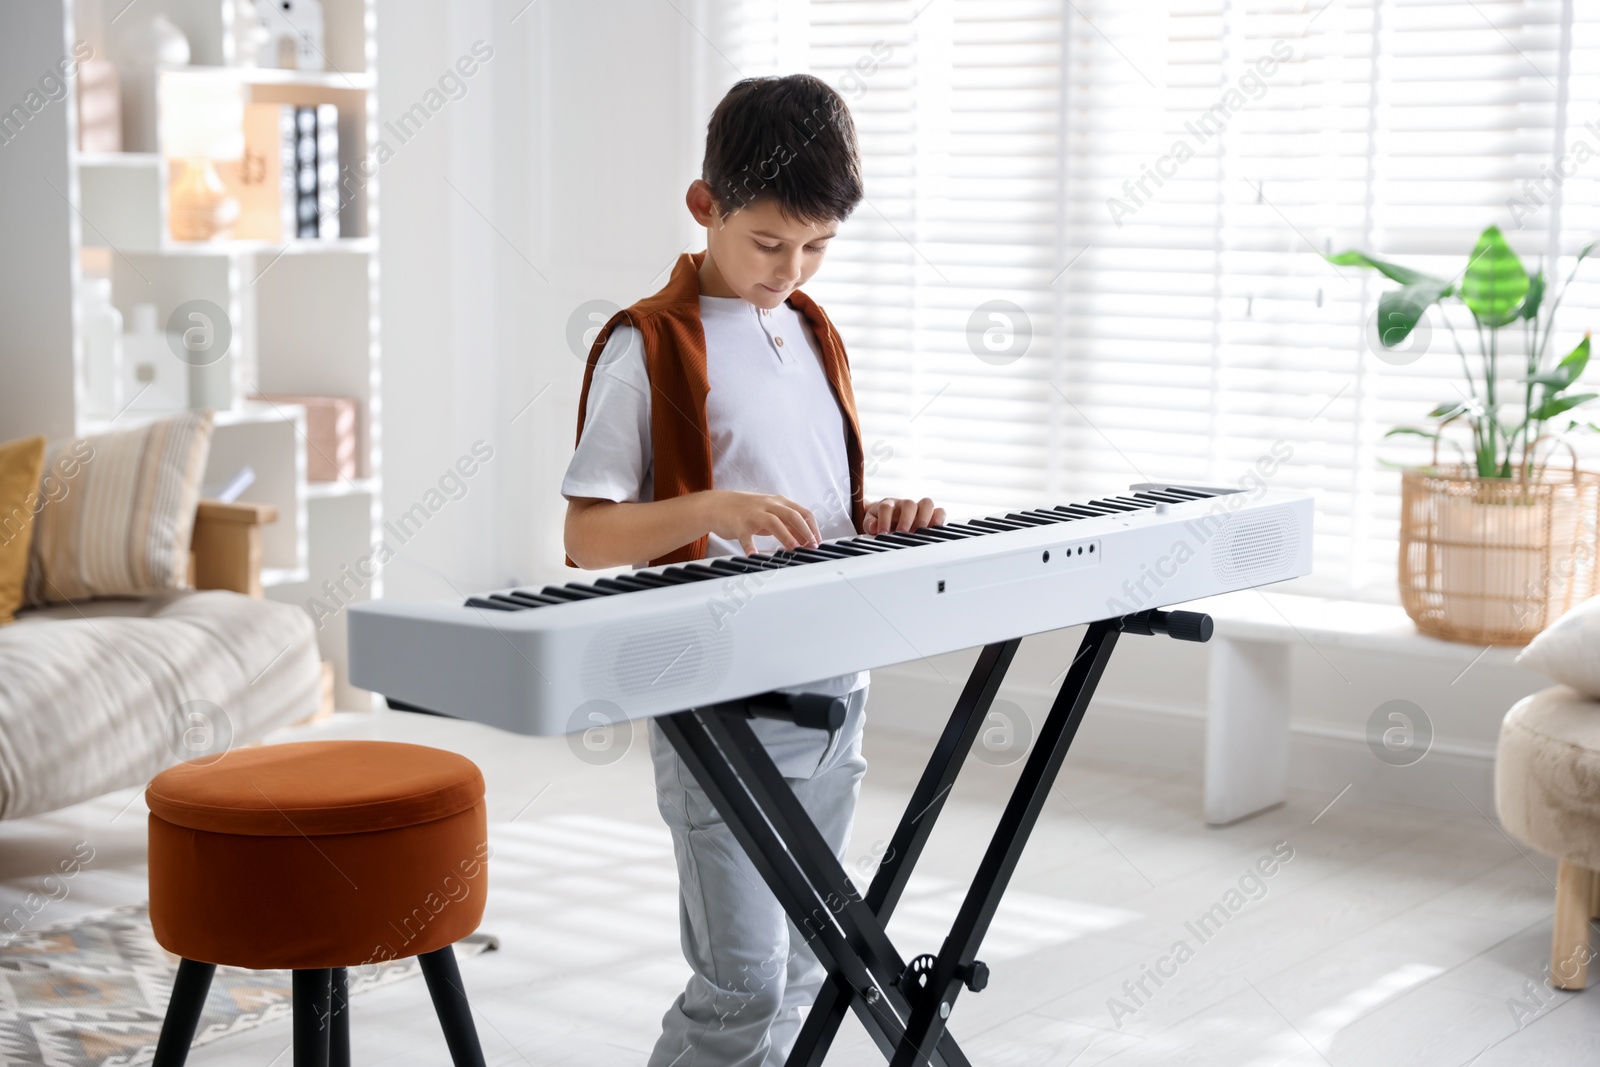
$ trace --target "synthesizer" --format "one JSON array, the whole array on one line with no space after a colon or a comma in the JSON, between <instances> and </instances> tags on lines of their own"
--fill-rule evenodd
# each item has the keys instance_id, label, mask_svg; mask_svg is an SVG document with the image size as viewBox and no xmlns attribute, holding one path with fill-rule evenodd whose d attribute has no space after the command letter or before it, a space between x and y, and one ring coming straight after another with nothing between
<instances>
[{"instance_id":1,"label":"synthesizer","mask_svg":"<svg viewBox=\"0 0 1600 1067\"><path fill-rule=\"evenodd\" d=\"M509 589L446 602L375 601L350 607L347 628L351 682L403 705L535 735L569 734L603 722L663 715L841 675L1170 605L1305 575L1311 570L1312 498L1300 491L1138 483L1122 495L929 527L913 533L885 533L826 541L816 548L723 557L529 589Z\"/></svg>"}]
</instances>

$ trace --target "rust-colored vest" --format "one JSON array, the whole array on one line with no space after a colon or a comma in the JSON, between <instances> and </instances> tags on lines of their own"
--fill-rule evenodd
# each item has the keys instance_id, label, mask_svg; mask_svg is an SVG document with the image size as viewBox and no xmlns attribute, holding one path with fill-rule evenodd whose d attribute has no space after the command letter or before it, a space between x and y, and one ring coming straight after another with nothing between
<instances>
[{"instance_id":1,"label":"rust-colored vest","mask_svg":"<svg viewBox=\"0 0 1600 1067\"><path fill-rule=\"evenodd\" d=\"M613 329L622 322L640 331L651 392L651 435L653 458L653 494L656 501L713 488L713 460L706 408L708 389L706 342L700 317L698 273L704 258L704 252L680 255L663 290L615 314L597 334L589 355L578 406L577 440L581 440L589 390L598 359ZM798 289L786 301L808 321L818 343L826 376L843 414L851 491L852 524L860 531L864 515L862 445L846 354L840 337L820 307ZM703 536L650 562L654 565L704 559L709 538Z\"/></svg>"}]
</instances>

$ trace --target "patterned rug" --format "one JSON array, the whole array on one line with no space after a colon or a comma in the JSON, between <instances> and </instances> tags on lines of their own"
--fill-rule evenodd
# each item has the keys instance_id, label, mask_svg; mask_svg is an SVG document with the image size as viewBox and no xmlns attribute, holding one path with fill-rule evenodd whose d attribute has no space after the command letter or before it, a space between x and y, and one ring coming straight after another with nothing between
<instances>
[{"instance_id":1,"label":"patterned rug","mask_svg":"<svg viewBox=\"0 0 1600 1067\"><path fill-rule=\"evenodd\" d=\"M145 904L119 907L21 933L0 948L0 1067L135 1067L151 1061L179 960L155 943ZM197 1047L292 1014L290 971L217 967L195 1040ZM421 973L416 957L348 970L349 994L402 981ZM477 932L454 945L459 960L499 947L495 936Z\"/></svg>"}]
</instances>

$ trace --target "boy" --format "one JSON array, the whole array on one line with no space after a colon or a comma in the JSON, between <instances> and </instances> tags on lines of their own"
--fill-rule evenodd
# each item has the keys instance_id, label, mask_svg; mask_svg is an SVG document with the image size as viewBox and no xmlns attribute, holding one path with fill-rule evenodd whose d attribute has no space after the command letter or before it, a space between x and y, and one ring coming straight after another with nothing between
<instances>
[{"instance_id":1,"label":"boy","mask_svg":"<svg viewBox=\"0 0 1600 1067\"><path fill-rule=\"evenodd\" d=\"M844 347L827 317L798 287L816 272L838 225L863 198L854 124L840 96L813 76L741 80L720 103L709 121L702 177L689 185L686 206L707 233L705 253L681 256L663 290L613 317L593 342L580 401L577 448L561 488L569 502L564 546L575 565L592 568L814 546L824 539L941 524L945 514L928 499L865 502L860 438ZM782 1064L821 985L822 969L704 793L652 719L649 734L660 811L672 833L680 883L680 944L694 974L665 1016L650 1067ZM752 726L837 855L844 855L862 773L861 739L868 675L862 672L794 687L848 698L846 723L836 734L758 718Z\"/></svg>"}]
</instances>

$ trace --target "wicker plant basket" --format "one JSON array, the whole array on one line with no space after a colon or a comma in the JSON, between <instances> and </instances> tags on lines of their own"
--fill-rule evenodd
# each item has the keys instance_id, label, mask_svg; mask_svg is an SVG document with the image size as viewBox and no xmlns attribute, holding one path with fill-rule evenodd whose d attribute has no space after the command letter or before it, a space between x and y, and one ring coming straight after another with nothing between
<instances>
[{"instance_id":1,"label":"wicker plant basket","mask_svg":"<svg viewBox=\"0 0 1600 1067\"><path fill-rule=\"evenodd\" d=\"M1546 470L1531 479L1482 479L1468 467L1408 469L1403 473L1399 561L1401 603L1420 631L1443 639L1489 645L1524 645L1567 609L1597 592L1596 567L1597 529L1600 525L1600 473L1579 470L1575 458L1570 471Z\"/></svg>"}]
</instances>

